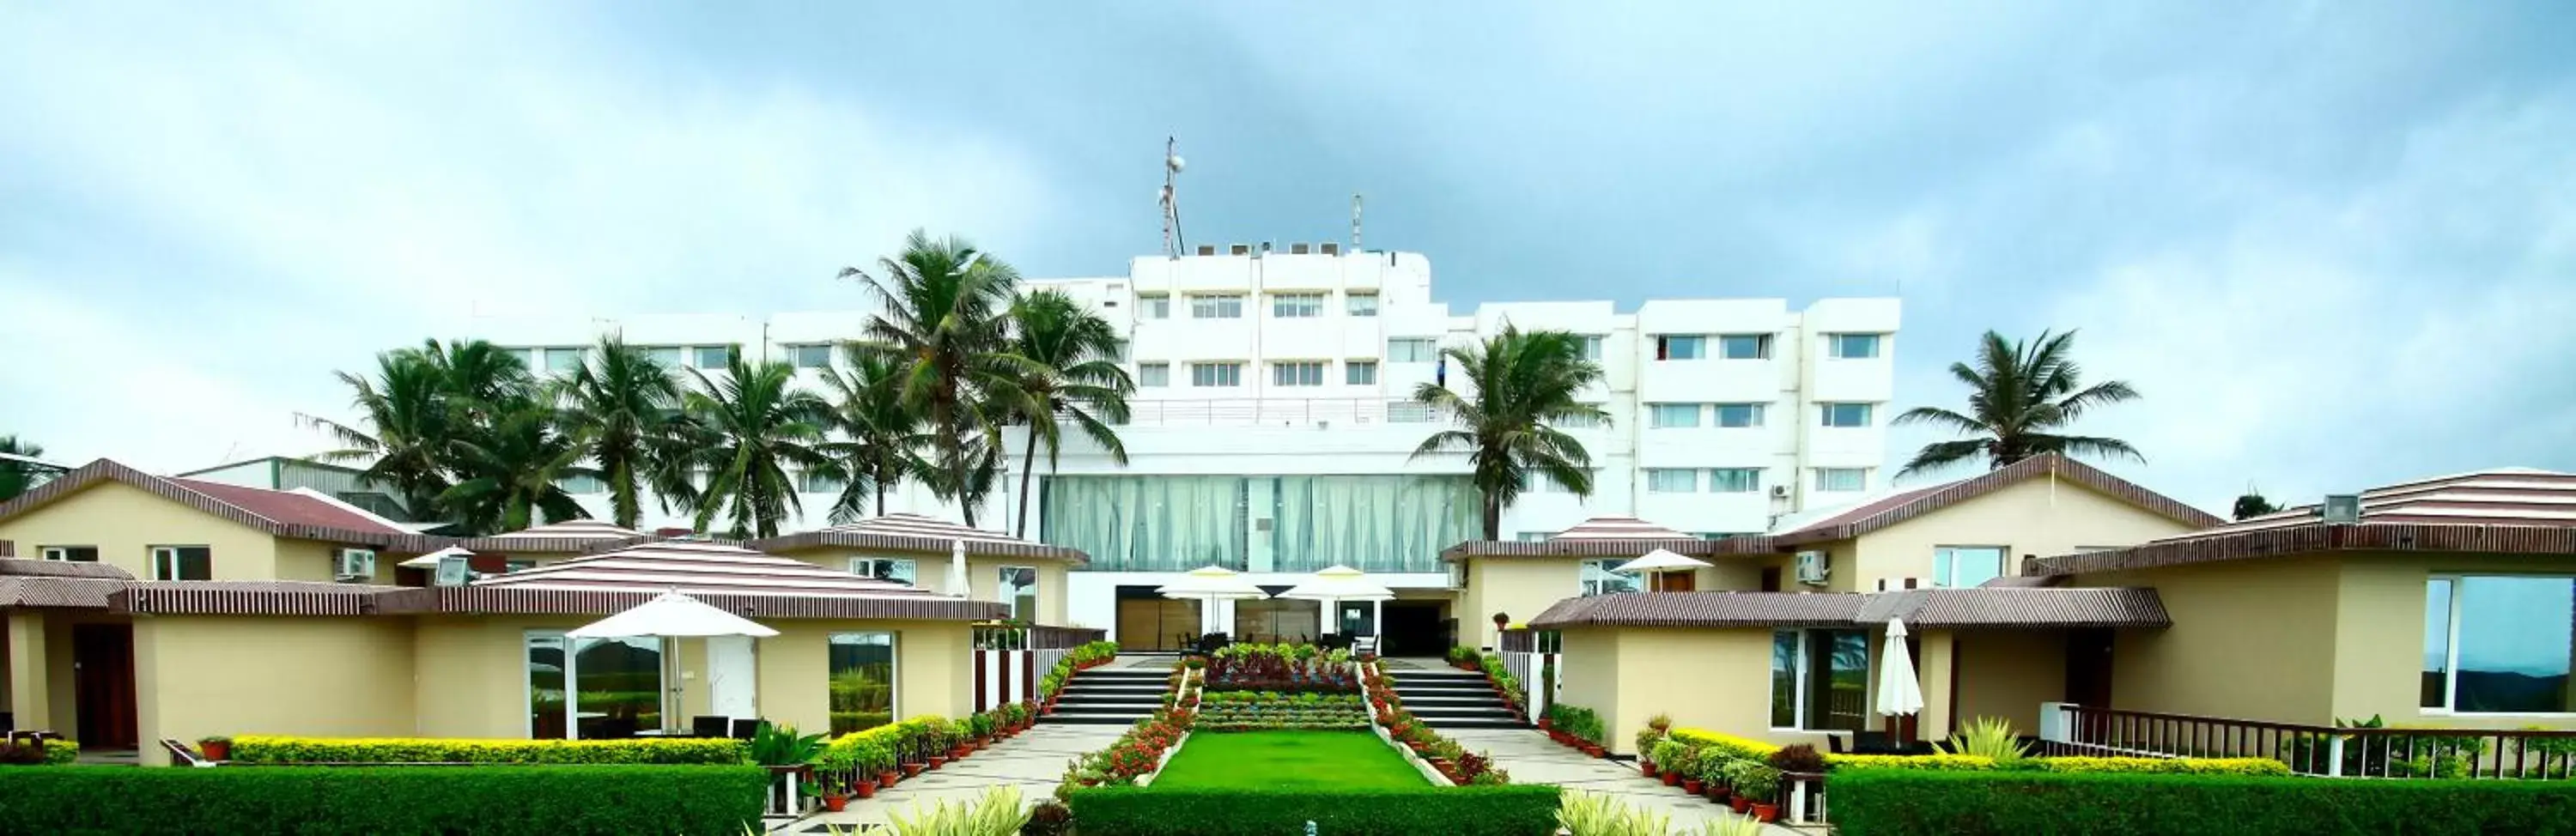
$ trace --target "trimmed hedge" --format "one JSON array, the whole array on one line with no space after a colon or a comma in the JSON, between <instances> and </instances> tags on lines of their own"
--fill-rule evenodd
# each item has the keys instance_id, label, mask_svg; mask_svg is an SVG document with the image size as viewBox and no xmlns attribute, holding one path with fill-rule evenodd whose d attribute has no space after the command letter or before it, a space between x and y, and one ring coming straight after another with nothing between
<instances>
[{"instance_id":1,"label":"trimmed hedge","mask_svg":"<svg viewBox=\"0 0 2576 836\"><path fill-rule=\"evenodd\" d=\"M314 738L250 735L233 737L230 755L235 762L265 764L375 764L454 763L542 765L588 764L595 765L734 765L750 763L747 741L727 739L539 740L397 738Z\"/></svg>"},{"instance_id":2,"label":"trimmed hedge","mask_svg":"<svg viewBox=\"0 0 2576 836\"><path fill-rule=\"evenodd\" d=\"M2267 758L2231 758L2219 759L2177 758L2051 757L2027 759L2020 769L2049 772L2168 773L2279 776L2292 774L2285 762ZM1844 769L1885 769L1919 771L1994 771L1999 768L1992 758L1968 755L1887 755L1823 754L1837 781ZM1781 747L1772 744L1700 729L1677 728L1670 732L1670 739L1737 758L1764 761Z\"/></svg>"},{"instance_id":3,"label":"trimmed hedge","mask_svg":"<svg viewBox=\"0 0 2576 836\"><path fill-rule=\"evenodd\" d=\"M1855 770L1834 775L1830 792L1835 828L1843 836L2023 836L2027 834L2087 834L2091 836L2304 836L2308 834L2406 834L2412 836L2507 834L2542 836L2576 834L2576 784L2551 781L2372 780L2210 775L2083 774Z\"/></svg>"},{"instance_id":4,"label":"trimmed hedge","mask_svg":"<svg viewBox=\"0 0 2576 836\"><path fill-rule=\"evenodd\" d=\"M1417 836L1424 833L1451 836L1547 836L1556 832L1559 789L1545 784L1330 791L1140 787L1096 787L1076 789L1068 795L1076 826L1082 836L1275 836L1305 832L1305 822L1314 821L1318 832L1338 836Z\"/></svg>"},{"instance_id":5,"label":"trimmed hedge","mask_svg":"<svg viewBox=\"0 0 2576 836\"><path fill-rule=\"evenodd\" d=\"M760 817L769 776L760 768L745 766L575 766L452 768L418 767L284 767L189 769L73 766L56 769L0 770L0 834L77 834L84 836L187 833L420 836L469 833L485 836L627 836L659 834L736 836Z\"/></svg>"}]
</instances>

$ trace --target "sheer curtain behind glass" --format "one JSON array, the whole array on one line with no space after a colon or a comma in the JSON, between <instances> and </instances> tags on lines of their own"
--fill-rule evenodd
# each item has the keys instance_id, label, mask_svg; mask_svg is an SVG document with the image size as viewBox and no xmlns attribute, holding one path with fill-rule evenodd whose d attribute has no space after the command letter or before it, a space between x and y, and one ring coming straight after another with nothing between
<instances>
[{"instance_id":1,"label":"sheer curtain behind glass","mask_svg":"<svg viewBox=\"0 0 2576 836\"><path fill-rule=\"evenodd\" d=\"M1236 476L1054 476L1045 482L1041 527L1048 543L1080 549L1091 555L1091 569L1106 571L1183 571L1213 564L1241 571L1246 568L1246 479Z\"/></svg>"},{"instance_id":2,"label":"sheer curtain behind glass","mask_svg":"<svg viewBox=\"0 0 2576 836\"><path fill-rule=\"evenodd\" d=\"M1284 476L1275 478L1272 545L1278 572L1311 572L1338 564L1373 573L1444 571L1438 560L1439 550L1476 535L1479 498L1466 477L1362 476Z\"/></svg>"}]
</instances>

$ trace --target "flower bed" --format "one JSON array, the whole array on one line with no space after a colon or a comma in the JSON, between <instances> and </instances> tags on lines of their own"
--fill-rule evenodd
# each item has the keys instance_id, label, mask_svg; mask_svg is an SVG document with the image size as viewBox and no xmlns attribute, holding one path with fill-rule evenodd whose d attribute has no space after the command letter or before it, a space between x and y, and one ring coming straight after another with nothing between
<instances>
[{"instance_id":1,"label":"flower bed","mask_svg":"<svg viewBox=\"0 0 2576 836\"><path fill-rule=\"evenodd\" d=\"M1040 701L1045 708L1051 708L1056 697L1075 672L1107 663L1115 659L1118 651L1117 643L1109 641L1099 641L1084 644L1069 650L1039 682Z\"/></svg>"},{"instance_id":2,"label":"flower bed","mask_svg":"<svg viewBox=\"0 0 2576 836\"><path fill-rule=\"evenodd\" d=\"M1434 731L1403 708L1400 697L1384 677L1380 662L1370 661L1360 666L1374 720L1386 733L1390 741L1404 746L1430 763L1439 774L1453 785L1499 785L1509 783L1509 775L1494 765L1489 753L1469 753L1461 744Z\"/></svg>"},{"instance_id":3,"label":"flower bed","mask_svg":"<svg viewBox=\"0 0 2576 836\"><path fill-rule=\"evenodd\" d=\"M732 739L539 740L494 739L380 738L318 738L243 734L232 738L229 758L235 762L265 764L509 764L532 765L595 764L749 764L748 744Z\"/></svg>"},{"instance_id":4,"label":"flower bed","mask_svg":"<svg viewBox=\"0 0 2576 836\"><path fill-rule=\"evenodd\" d=\"M1239 731L1263 729L1366 729L1369 719L1360 695L1354 694L1289 693L1241 691L1214 691L1203 694L1197 728L1214 731Z\"/></svg>"},{"instance_id":5,"label":"flower bed","mask_svg":"<svg viewBox=\"0 0 2576 836\"><path fill-rule=\"evenodd\" d=\"M1171 753L1189 733L1196 721L1200 682L1196 669L1183 662L1175 662L1174 671L1180 678L1174 705L1156 711L1152 716L1138 721L1107 748L1084 755L1070 763L1059 785L1059 798L1075 787L1110 786L1130 786L1146 781L1168 760Z\"/></svg>"},{"instance_id":6,"label":"flower bed","mask_svg":"<svg viewBox=\"0 0 2576 836\"><path fill-rule=\"evenodd\" d=\"M1276 836L1313 831L1331 836L1544 836L1555 833L1559 790L1552 785L1387 789L1088 788L1073 791L1068 798L1076 827L1083 836Z\"/></svg>"},{"instance_id":7,"label":"flower bed","mask_svg":"<svg viewBox=\"0 0 2576 836\"><path fill-rule=\"evenodd\" d=\"M1360 690L1358 679L1353 675L1350 654L1345 650L1329 650L1313 645L1289 644L1233 644L1209 654L1206 671L1206 684L1210 689L1223 691L1240 690L1286 692L1355 693Z\"/></svg>"},{"instance_id":8,"label":"flower bed","mask_svg":"<svg viewBox=\"0 0 2576 836\"><path fill-rule=\"evenodd\" d=\"M997 741L1021 733L1031 726L1037 710L1031 703L1013 703L957 720L926 716L841 735L826 744L816 762L816 792L829 802L836 796L872 797L874 792L967 756Z\"/></svg>"}]
</instances>

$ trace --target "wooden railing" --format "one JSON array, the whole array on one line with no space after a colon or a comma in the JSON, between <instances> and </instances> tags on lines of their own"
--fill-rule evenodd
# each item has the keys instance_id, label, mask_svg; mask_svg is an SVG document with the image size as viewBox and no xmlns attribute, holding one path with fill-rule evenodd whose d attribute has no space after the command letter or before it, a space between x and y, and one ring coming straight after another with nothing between
<instances>
[{"instance_id":1,"label":"wooden railing","mask_svg":"<svg viewBox=\"0 0 2576 836\"><path fill-rule=\"evenodd\" d=\"M2127 711L2058 703L2043 704L2040 756L2122 756L2126 757L2271 758L2284 762L2297 774L2333 777L2404 778L2559 779L2576 777L2576 731L2510 730L2447 728L2378 728L2317 726L2191 715Z\"/></svg>"},{"instance_id":2,"label":"wooden railing","mask_svg":"<svg viewBox=\"0 0 2576 836\"><path fill-rule=\"evenodd\" d=\"M983 712L1006 703L1036 700L1043 695L1038 693L1039 680L1074 647L1106 638L1104 629L1046 626L989 625L973 627L970 660L975 710Z\"/></svg>"}]
</instances>

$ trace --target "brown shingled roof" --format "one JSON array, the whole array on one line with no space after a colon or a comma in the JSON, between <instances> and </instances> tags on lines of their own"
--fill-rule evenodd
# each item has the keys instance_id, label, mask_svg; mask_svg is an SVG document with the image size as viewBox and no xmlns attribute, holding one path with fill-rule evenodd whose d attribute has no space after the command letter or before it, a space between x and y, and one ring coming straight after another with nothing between
<instances>
[{"instance_id":1,"label":"brown shingled roof","mask_svg":"<svg viewBox=\"0 0 2576 836\"><path fill-rule=\"evenodd\" d=\"M2120 549L2028 560L2025 573L2058 575L2148 568L2340 551L2451 551L2508 554L2576 555L2576 475L2520 468L2507 468L2413 481L2363 491L2357 524L2324 523L2318 505L2303 506Z\"/></svg>"},{"instance_id":2,"label":"brown shingled roof","mask_svg":"<svg viewBox=\"0 0 2576 836\"><path fill-rule=\"evenodd\" d=\"M381 546L421 541L421 536L353 513L311 496L155 476L110 460L98 459L0 505L0 521L19 516L103 481L117 481L275 536Z\"/></svg>"},{"instance_id":3,"label":"brown shingled roof","mask_svg":"<svg viewBox=\"0 0 2576 836\"><path fill-rule=\"evenodd\" d=\"M1893 495L1773 536L1778 545L1790 545L1852 538L1930 514L2032 479L2051 477L2080 485L2196 528L2223 524L2222 519L2073 459L2052 453L2040 455L1970 478Z\"/></svg>"},{"instance_id":4,"label":"brown shingled roof","mask_svg":"<svg viewBox=\"0 0 2576 836\"><path fill-rule=\"evenodd\" d=\"M2164 627L2172 624L2155 590L2143 588L1973 588L1916 590L1885 593L1779 593L1743 592L1625 593L1569 599L1558 602L1529 623L1535 628L1554 629L1575 626L1673 627L1707 628L1869 626L1897 618L1910 626L1928 629L2117 627Z\"/></svg>"}]
</instances>

